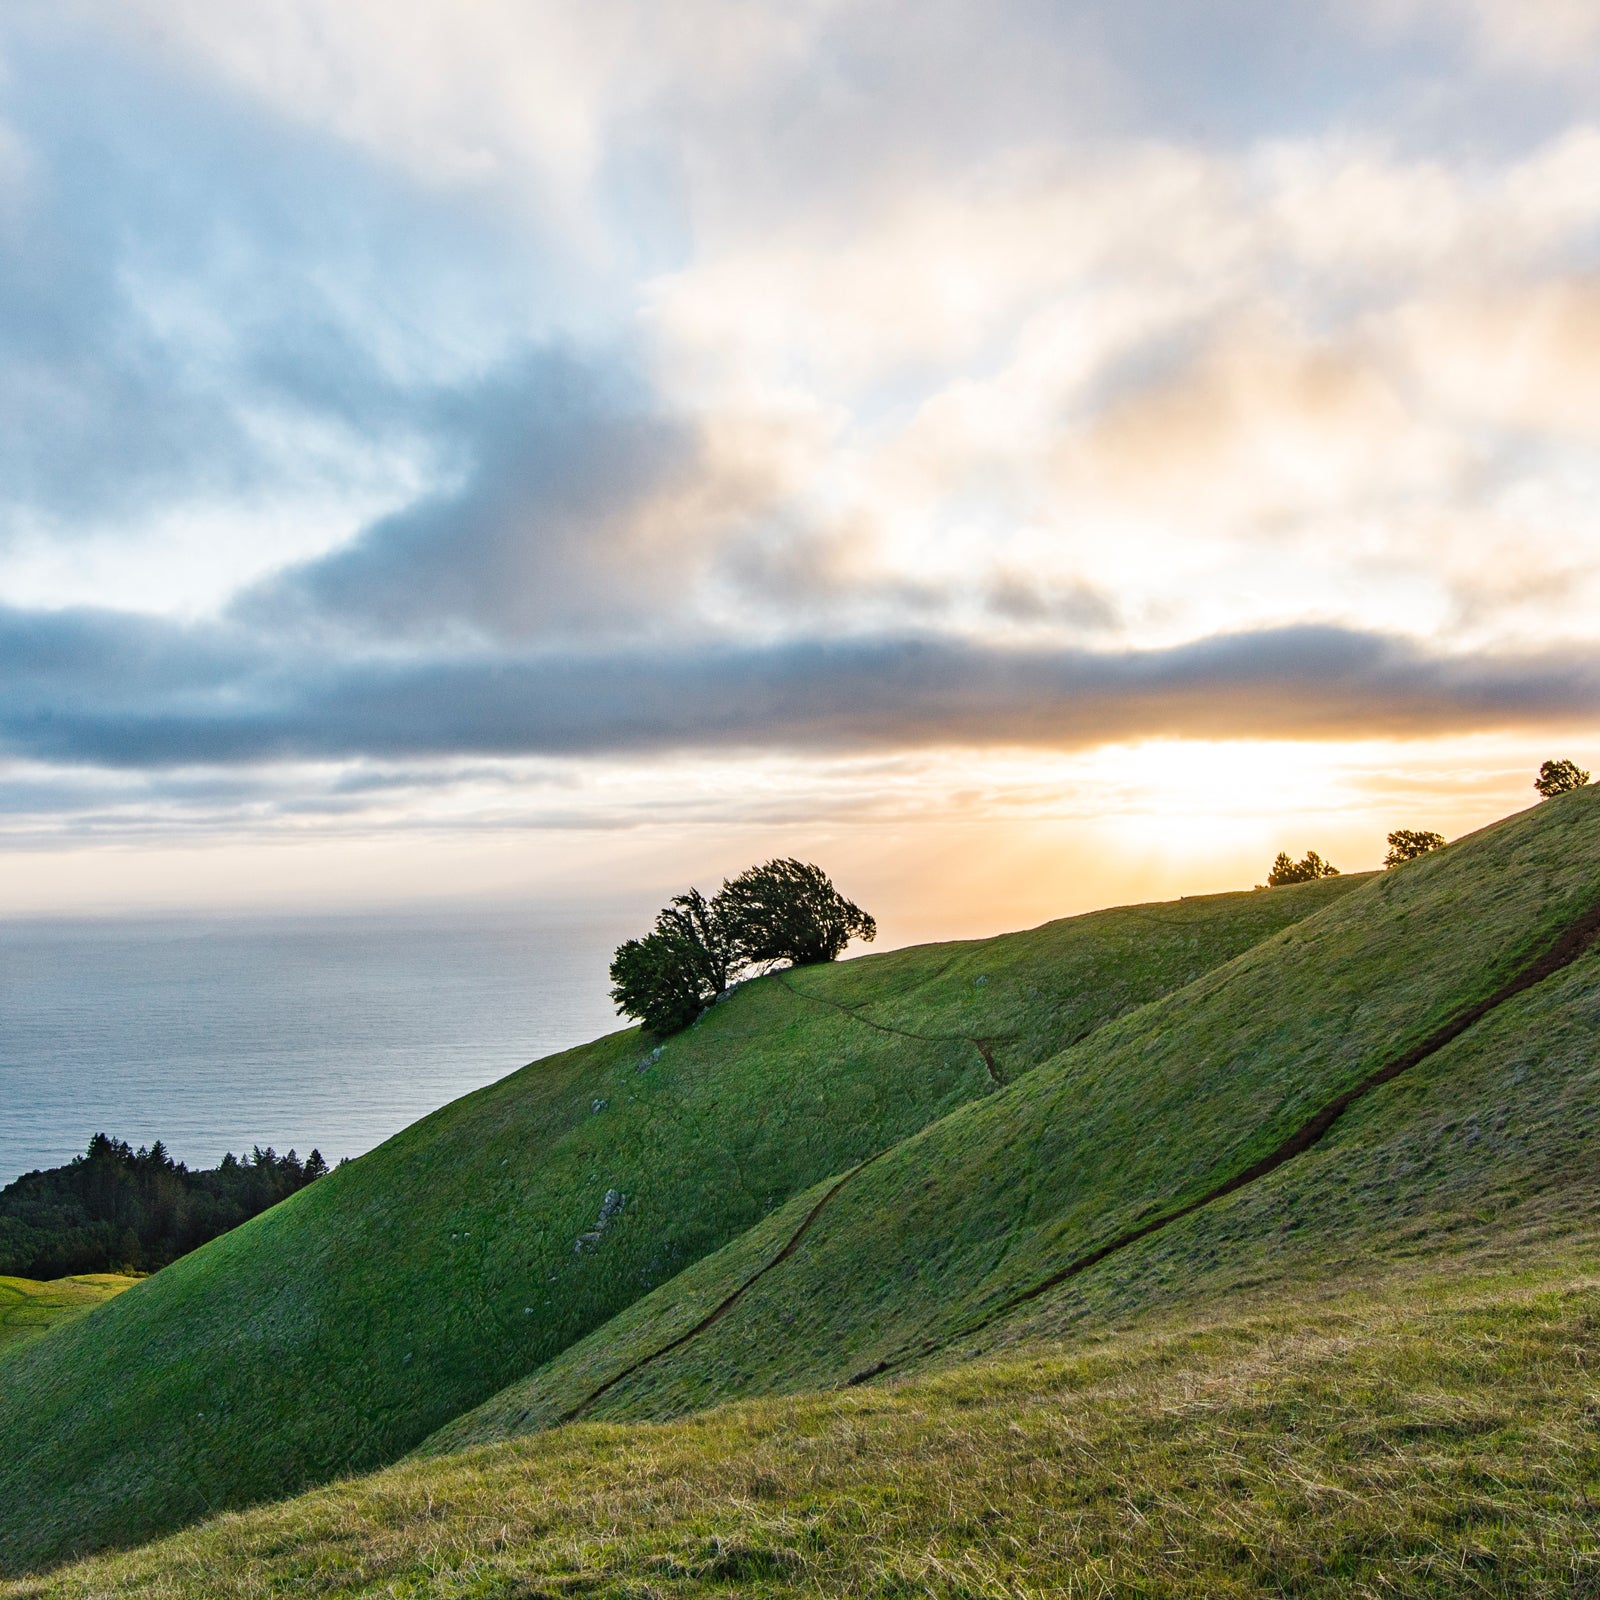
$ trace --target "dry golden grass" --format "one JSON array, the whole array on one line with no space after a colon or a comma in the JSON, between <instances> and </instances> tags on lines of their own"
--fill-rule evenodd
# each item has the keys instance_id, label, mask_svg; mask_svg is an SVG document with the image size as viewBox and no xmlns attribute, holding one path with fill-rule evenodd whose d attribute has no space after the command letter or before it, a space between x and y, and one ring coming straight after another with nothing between
<instances>
[{"instance_id":1,"label":"dry golden grass","mask_svg":"<svg viewBox=\"0 0 1600 1600\"><path fill-rule=\"evenodd\" d=\"M1076 1353L1041 1348L882 1388L741 1404L665 1425L580 1424L525 1441L405 1465L251 1513L233 1514L143 1549L0 1587L4 1600L66 1600L70 1596L253 1597L273 1595L490 1597L817 1594L938 1597L1583 1595L1600 1593L1600 1351L1600 1285L1584 1249L1566 1245L1562 1257L1513 1277L1424 1278L1266 1306L1190 1330L1108 1337Z\"/></svg>"}]
</instances>

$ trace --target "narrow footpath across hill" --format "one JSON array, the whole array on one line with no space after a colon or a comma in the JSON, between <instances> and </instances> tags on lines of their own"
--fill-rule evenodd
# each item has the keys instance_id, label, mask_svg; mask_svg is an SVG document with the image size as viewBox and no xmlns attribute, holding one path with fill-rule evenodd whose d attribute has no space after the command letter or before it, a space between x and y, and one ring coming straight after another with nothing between
<instances>
[{"instance_id":1,"label":"narrow footpath across hill","mask_svg":"<svg viewBox=\"0 0 1600 1600\"><path fill-rule=\"evenodd\" d=\"M809 993L794 984L786 972L772 974L777 982L799 998L832 1008L862 1024L880 1031L929 1043L965 1043L974 1047L983 1062L992 1083L997 1087L1003 1087L1006 1081L1001 1075L993 1053L993 1046L1006 1040L996 1036L985 1038L968 1035L934 1035L912 1032L862 1015L859 1008Z\"/></svg>"}]
</instances>

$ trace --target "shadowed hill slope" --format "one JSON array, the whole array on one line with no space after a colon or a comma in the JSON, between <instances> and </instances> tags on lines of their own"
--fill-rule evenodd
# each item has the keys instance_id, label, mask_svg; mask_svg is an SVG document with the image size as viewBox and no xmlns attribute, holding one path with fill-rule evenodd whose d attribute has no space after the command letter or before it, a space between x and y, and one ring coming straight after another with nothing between
<instances>
[{"instance_id":1,"label":"shadowed hill slope","mask_svg":"<svg viewBox=\"0 0 1600 1600\"><path fill-rule=\"evenodd\" d=\"M1463 1219L1519 1207L1518 1227L1577 1221L1594 1207L1599 1097L1594 1039L1600 999L1600 793L1589 789L1545 804L1368 884L1210 973L1071 1047L1001 1093L959 1109L833 1185L824 1185L433 1438L427 1450L450 1449L575 1418L667 1417L738 1395L842 1385L1084 1320L1106 1322L1242 1283L1465 1228ZM1551 1206L1556 1182L1570 1187L1565 1220Z\"/></svg>"},{"instance_id":2,"label":"shadowed hill slope","mask_svg":"<svg viewBox=\"0 0 1600 1600\"><path fill-rule=\"evenodd\" d=\"M901 951L746 984L686 1033L649 1052L632 1030L545 1060L452 1105L39 1344L0 1357L0 1566L13 1571L81 1550L142 1538L198 1517L392 1460L446 1421L551 1358L695 1260L737 1238L795 1195L1026 1073L1037 1061L1358 888L1352 879L1266 893L1216 896L1079 917L1001 939Z\"/></svg>"}]
</instances>

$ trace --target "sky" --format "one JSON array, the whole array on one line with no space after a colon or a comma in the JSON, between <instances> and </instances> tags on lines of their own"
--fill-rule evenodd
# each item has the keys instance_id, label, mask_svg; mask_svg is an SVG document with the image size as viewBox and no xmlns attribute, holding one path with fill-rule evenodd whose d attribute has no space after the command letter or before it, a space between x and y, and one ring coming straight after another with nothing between
<instances>
[{"instance_id":1,"label":"sky","mask_svg":"<svg viewBox=\"0 0 1600 1600\"><path fill-rule=\"evenodd\" d=\"M1460 834L1528 803L1544 757L1600 758L1600 7L1591 0L1217 0L1181 7L1150 0L584 0L12 0L0 14L0 913L324 906L503 896L641 903L778 853L817 859L898 938L980 933L1117 901L1251 886L1281 848L1371 869L1395 826Z\"/></svg>"}]
</instances>

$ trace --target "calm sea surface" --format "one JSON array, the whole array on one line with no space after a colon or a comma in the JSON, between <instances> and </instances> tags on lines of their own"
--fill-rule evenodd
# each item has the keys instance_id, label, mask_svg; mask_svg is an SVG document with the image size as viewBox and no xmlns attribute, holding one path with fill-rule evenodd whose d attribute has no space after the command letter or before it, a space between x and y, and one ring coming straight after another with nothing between
<instances>
[{"instance_id":1,"label":"calm sea surface","mask_svg":"<svg viewBox=\"0 0 1600 1600\"><path fill-rule=\"evenodd\" d=\"M0 1187L25 1170L67 1161L99 1130L139 1145L163 1138L176 1157L196 1167L259 1143L306 1154L315 1146L331 1161L362 1153L427 1112L526 1063L620 1026L606 994L609 954L640 917L499 909L283 918L0 922Z\"/></svg>"}]
</instances>

